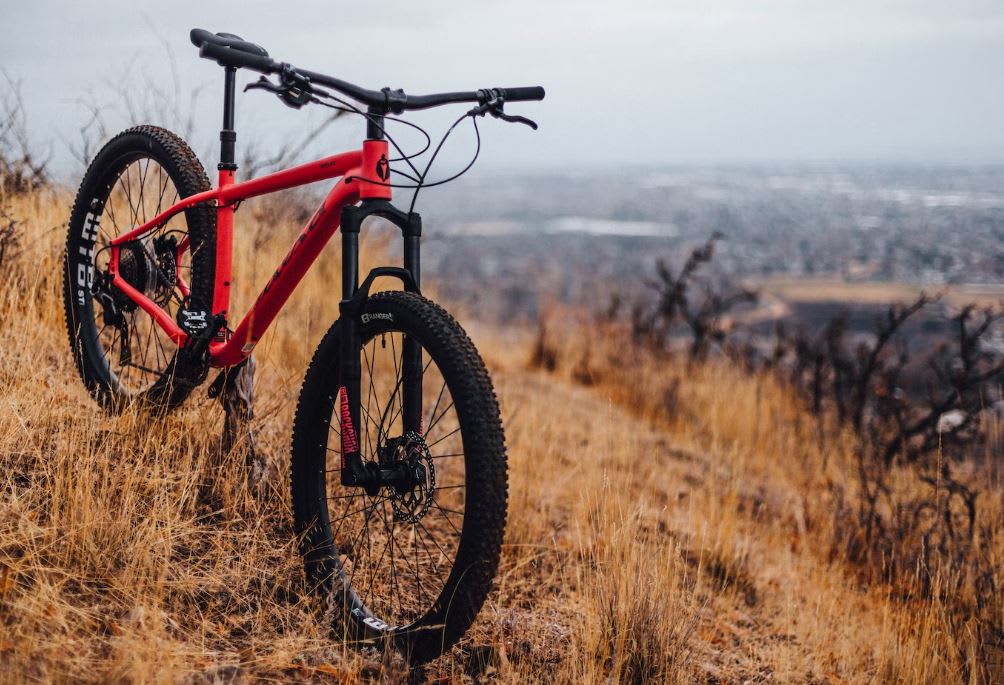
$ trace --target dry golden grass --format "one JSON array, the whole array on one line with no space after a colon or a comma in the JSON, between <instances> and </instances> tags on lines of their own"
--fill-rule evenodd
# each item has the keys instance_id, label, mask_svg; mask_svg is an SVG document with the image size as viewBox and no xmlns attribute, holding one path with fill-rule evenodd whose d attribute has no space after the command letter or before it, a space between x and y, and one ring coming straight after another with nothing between
<instances>
[{"instance_id":1,"label":"dry golden grass","mask_svg":"<svg viewBox=\"0 0 1004 685\"><path fill-rule=\"evenodd\" d=\"M748 645L779 680L786 682L817 679L834 682L1001 682L1003 663L993 627L1001 625L1004 610L999 593L975 590L971 583L952 584L959 570L933 552L934 587L926 594L917 568L887 583L875 581L876 572L849 561L839 543L854 524L845 506L857 498L853 438L820 439L817 425L789 390L768 374L748 375L727 360L691 366L682 361L660 359L617 343L626 338L624 332L595 332L582 336L549 336L560 361L556 376L588 384L664 432L700 467L683 481L697 486L685 494L693 502L689 517L678 517L670 529L687 533L709 528L715 532L709 555L743 571L735 575L758 590L752 617L783 641L760 645L753 631ZM976 463L965 469L982 491L976 529L987 538L984 552L994 588L1004 579L1004 488L995 463ZM911 496L918 481L905 470L893 477L891 487ZM833 493L843 492L842 502Z\"/></svg>"},{"instance_id":2,"label":"dry golden grass","mask_svg":"<svg viewBox=\"0 0 1004 685\"><path fill-rule=\"evenodd\" d=\"M944 605L893 599L888 591L855 583L840 559L831 560L819 546L828 524L813 496L825 479L839 477L844 444L821 447L792 398L766 378L747 378L726 365L693 369L681 385L673 421L652 410L680 369L638 365L627 383L607 380L586 389L561 376L526 371L526 334L468 326L489 362L502 403L510 456L510 521L495 592L466 640L425 672L409 674L397 658L353 652L331 636L304 585L290 523L287 465L292 412L306 362L337 311L337 246L332 244L259 348L255 431L272 469L263 493L248 492L242 459L218 454L222 411L199 392L179 411L163 419L132 411L113 419L101 413L82 389L67 348L59 289L60 252L69 210L65 192L6 199L22 228L22 253L0 271L0 681L191 682L405 680L531 682L888 683L962 682L965 669L985 657L948 626ZM238 213L237 298L233 311L241 311L296 233L294 224L257 215L250 204Z\"/></svg>"}]
</instances>

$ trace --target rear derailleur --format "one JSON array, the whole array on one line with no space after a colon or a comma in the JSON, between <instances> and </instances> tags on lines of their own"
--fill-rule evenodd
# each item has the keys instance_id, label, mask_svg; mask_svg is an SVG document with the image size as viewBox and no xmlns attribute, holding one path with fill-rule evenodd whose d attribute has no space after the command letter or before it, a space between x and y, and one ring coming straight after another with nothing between
<instances>
[{"instance_id":1,"label":"rear derailleur","mask_svg":"<svg viewBox=\"0 0 1004 685\"><path fill-rule=\"evenodd\" d=\"M132 361L129 326L124 314L135 309L135 303L124 297L112 284L112 275L106 271L97 273L91 288L92 294L102 308L102 322L104 326L113 328L119 331L119 362L121 366L130 365Z\"/></svg>"}]
</instances>

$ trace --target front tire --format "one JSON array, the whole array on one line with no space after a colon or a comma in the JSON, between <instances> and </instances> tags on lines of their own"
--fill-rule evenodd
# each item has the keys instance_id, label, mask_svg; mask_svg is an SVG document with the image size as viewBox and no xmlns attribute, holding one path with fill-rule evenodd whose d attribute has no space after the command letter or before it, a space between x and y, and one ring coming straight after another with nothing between
<instances>
[{"instance_id":1,"label":"front tire","mask_svg":"<svg viewBox=\"0 0 1004 685\"><path fill-rule=\"evenodd\" d=\"M314 355L299 398L292 441L291 485L296 530L301 536L306 573L333 609L335 627L350 641L391 642L413 663L427 662L445 651L469 628L488 595L499 561L507 508L507 471L504 437L496 398L484 363L462 328L445 310L414 293L387 292L372 296L364 307L361 326L362 395L358 444L364 461L387 457L388 446L410 441L409 451L422 466L425 484L406 494L386 485L373 497L358 488L342 488L339 477L340 443L338 413L341 382L339 376L339 323L331 327ZM400 354L405 336L420 343L424 361L422 434L403 433L394 399L400 380Z\"/></svg>"}]
</instances>

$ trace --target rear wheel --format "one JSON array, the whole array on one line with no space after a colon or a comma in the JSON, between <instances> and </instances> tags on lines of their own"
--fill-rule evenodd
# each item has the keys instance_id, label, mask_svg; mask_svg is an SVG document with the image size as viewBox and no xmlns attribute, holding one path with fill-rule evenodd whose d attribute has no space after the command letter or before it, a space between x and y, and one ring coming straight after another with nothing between
<instances>
[{"instance_id":1,"label":"rear wheel","mask_svg":"<svg viewBox=\"0 0 1004 685\"><path fill-rule=\"evenodd\" d=\"M138 126L117 135L99 151L84 176L71 214L64 266L64 302L69 340L80 375L89 391L108 409L118 409L136 398L160 407L174 407L190 394L193 384L180 381L184 376L176 346L150 316L112 284L108 269L110 240L153 218L180 199L211 188L200 162L184 141L168 131L152 126ZM119 265L123 279L175 317L179 307L204 308L211 304L215 253L215 208L202 203L170 218L161 227L121 247Z\"/></svg>"},{"instance_id":2,"label":"rear wheel","mask_svg":"<svg viewBox=\"0 0 1004 685\"><path fill-rule=\"evenodd\" d=\"M292 443L292 492L296 527L302 537L306 572L331 604L336 625L350 641L390 640L414 663L431 660L450 647L470 626L487 597L498 564L506 517L507 481L505 446L498 406L487 371L474 346L458 324L443 309L416 294L396 292L376 294L367 301L362 317L360 426L356 428L362 459L372 467L397 468L409 478L373 493L340 485L340 428L339 323L323 339L307 373L298 404ZM405 338L421 345L424 371L421 430L406 432L402 423L401 381Z\"/></svg>"}]
</instances>

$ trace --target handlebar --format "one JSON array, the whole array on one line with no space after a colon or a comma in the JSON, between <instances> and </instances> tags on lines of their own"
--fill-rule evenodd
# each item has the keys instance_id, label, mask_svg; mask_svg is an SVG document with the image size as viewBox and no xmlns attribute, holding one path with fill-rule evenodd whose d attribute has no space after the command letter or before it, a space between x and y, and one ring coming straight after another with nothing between
<instances>
[{"instance_id":1,"label":"handlebar","mask_svg":"<svg viewBox=\"0 0 1004 685\"><path fill-rule=\"evenodd\" d=\"M265 74L280 74L297 76L309 82L330 88L343 94L378 111L396 113L408 110L419 110L454 103L476 102L483 105L497 99L507 102L544 100L545 92L542 87L487 88L476 91L439 93L423 95L407 95L401 90L384 89L377 91L364 88L340 79L294 67L290 64L273 60L264 48L232 34L223 33L215 34L202 29L191 29L190 39L199 50L200 57L215 60L219 65L230 68L246 68Z\"/></svg>"}]
</instances>

